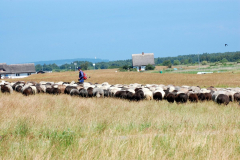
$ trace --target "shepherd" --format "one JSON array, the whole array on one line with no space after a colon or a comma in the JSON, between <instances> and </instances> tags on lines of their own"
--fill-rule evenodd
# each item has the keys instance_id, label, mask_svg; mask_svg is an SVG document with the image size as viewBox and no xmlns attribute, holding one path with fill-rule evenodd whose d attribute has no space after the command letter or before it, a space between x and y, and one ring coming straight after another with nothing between
<instances>
[{"instance_id":1,"label":"shepherd","mask_svg":"<svg viewBox=\"0 0 240 160\"><path fill-rule=\"evenodd\" d=\"M78 67L79 75L79 79L78 80L80 84L83 84L85 79L86 80L87 80L87 76L81 69L81 67Z\"/></svg>"},{"instance_id":2,"label":"shepherd","mask_svg":"<svg viewBox=\"0 0 240 160\"><path fill-rule=\"evenodd\" d=\"M78 67L79 75L78 81L81 83L79 84L83 84L84 80L84 74L82 70L81 71L81 67Z\"/></svg>"}]
</instances>

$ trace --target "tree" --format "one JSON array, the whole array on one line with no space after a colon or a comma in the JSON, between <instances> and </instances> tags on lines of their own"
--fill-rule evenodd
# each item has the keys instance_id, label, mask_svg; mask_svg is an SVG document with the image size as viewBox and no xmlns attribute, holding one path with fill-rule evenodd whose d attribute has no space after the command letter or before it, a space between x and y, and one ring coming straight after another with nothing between
<instances>
[{"instance_id":1,"label":"tree","mask_svg":"<svg viewBox=\"0 0 240 160\"><path fill-rule=\"evenodd\" d=\"M129 66L127 65L123 65L125 66L122 66L123 71L124 70L128 70Z\"/></svg>"},{"instance_id":2,"label":"tree","mask_svg":"<svg viewBox=\"0 0 240 160\"><path fill-rule=\"evenodd\" d=\"M162 66L167 66L172 65L171 61L169 60L165 60L162 64L164 65Z\"/></svg>"},{"instance_id":3,"label":"tree","mask_svg":"<svg viewBox=\"0 0 240 160\"><path fill-rule=\"evenodd\" d=\"M108 67L109 66L105 63L102 63L100 66L101 69L107 69Z\"/></svg>"},{"instance_id":4,"label":"tree","mask_svg":"<svg viewBox=\"0 0 240 160\"><path fill-rule=\"evenodd\" d=\"M224 57L221 61L221 63L225 63L229 61L225 58Z\"/></svg>"},{"instance_id":5,"label":"tree","mask_svg":"<svg viewBox=\"0 0 240 160\"><path fill-rule=\"evenodd\" d=\"M201 64L203 65L207 65L207 61L202 61Z\"/></svg>"},{"instance_id":6,"label":"tree","mask_svg":"<svg viewBox=\"0 0 240 160\"><path fill-rule=\"evenodd\" d=\"M87 70L88 68L88 62L84 62L86 63L82 63L80 66L82 70Z\"/></svg>"},{"instance_id":7,"label":"tree","mask_svg":"<svg viewBox=\"0 0 240 160\"><path fill-rule=\"evenodd\" d=\"M189 58L188 61L189 64L192 64L193 62L191 58Z\"/></svg>"},{"instance_id":8,"label":"tree","mask_svg":"<svg viewBox=\"0 0 240 160\"><path fill-rule=\"evenodd\" d=\"M187 60L186 58L183 63L186 64L190 63L189 62L188 58Z\"/></svg>"},{"instance_id":9,"label":"tree","mask_svg":"<svg viewBox=\"0 0 240 160\"><path fill-rule=\"evenodd\" d=\"M146 67L146 70L154 70L155 68L156 67L150 64L149 63Z\"/></svg>"},{"instance_id":10,"label":"tree","mask_svg":"<svg viewBox=\"0 0 240 160\"><path fill-rule=\"evenodd\" d=\"M39 64L35 66L36 71L38 71L42 70L42 66Z\"/></svg>"},{"instance_id":11,"label":"tree","mask_svg":"<svg viewBox=\"0 0 240 160\"><path fill-rule=\"evenodd\" d=\"M172 64L176 65L180 65L180 61L178 60L174 60L174 63Z\"/></svg>"}]
</instances>

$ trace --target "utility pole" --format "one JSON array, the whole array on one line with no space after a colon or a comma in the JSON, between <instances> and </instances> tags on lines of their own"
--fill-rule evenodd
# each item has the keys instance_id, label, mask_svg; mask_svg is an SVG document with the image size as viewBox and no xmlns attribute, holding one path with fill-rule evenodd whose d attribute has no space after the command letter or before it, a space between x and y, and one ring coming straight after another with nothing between
<instances>
[{"instance_id":1,"label":"utility pole","mask_svg":"<svg viewBox=\"0 0 240 160\"><path fill-rule=\"evenodd\" d=\"M75 67L75 71L76 71L76 67L77 63L74 63Z\"/></svg>"}]
</instances>

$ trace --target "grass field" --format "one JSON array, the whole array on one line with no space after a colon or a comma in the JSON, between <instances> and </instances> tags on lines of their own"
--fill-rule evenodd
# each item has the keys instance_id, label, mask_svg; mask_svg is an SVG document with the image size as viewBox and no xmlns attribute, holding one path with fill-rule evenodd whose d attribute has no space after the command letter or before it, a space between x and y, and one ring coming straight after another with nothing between
<instances>
[{"instance_id":1,"label":"grass field","mask_svg":"<svg viewBox=\"0 0 240 160\"><path fill-rule=\"evenodd\" d=\"M0 155L1 159L240 159L240 109L237 103L231 103L227 106L220 106L213 102L194 103L180 104L182 105L170 104L165 101L158 102L154 101L129 102L125 100L110 98L99 99L95 98L86 98L72 97L68 95L52 95L42 94L26 97L19 93L14 93L11 95L0 93ZM115 84L119 83L124 84L136 83L149 84L153 83L162 84L187 85L214 86L235 87L239 86L240 74L226 73L200 75L184 74L131 73L125 72L116 72L114 70L85 71L91 77L88 81L101 83L106 81L111 84ZM72 81L77 79L77 72L64 72L39 75L34 75L22 80L27 81Z\"/></svg>"},{"instance_id":2,"label":"grass field","mask_svg":"<svg viewBox=\"0 0 240 160\"><path fill-rule=\"evenodd\" d=\"M84 72L91 77L86 82L99 83L107 82L111 84L128 84L132 83L149 84L162 84L166 85L170 84L182 86L180 85L187 85L192 86L192 85L204 87L214 86L217 87L238 87L240 84L240 72L234 73L230 72L222 73L207 74L203 75L191 74L179 74L171 73L167 74L153 73L126 72L116 72L115 73L116 69L107 69L103 70L89 70ZM49 73L40 75L32 75L27 78L23 79L18 80L41 82L39 81L52 81L56 82L61 81L77 81L78 76L78 72L57 72L53 73ZM8 81L17 81L16 79L12 79Z\"/></svg>"}]
</instances>

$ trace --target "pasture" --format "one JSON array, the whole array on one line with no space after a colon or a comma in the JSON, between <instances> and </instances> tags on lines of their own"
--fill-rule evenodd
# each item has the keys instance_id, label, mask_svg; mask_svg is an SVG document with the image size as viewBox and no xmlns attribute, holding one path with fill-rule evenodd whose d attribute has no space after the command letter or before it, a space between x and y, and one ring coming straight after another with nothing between
<instances>
[{"instance_id":1,"label":"pasture","mask_svg":"<svg viewBox=\"0 0 240 160\"><path fill-rule=\"evenodd\" d=\"M64 94L58 95L39 94L26 97L19 93L14 92L12 95L0 93L0 155L1 159L220 159L240 159L240 109L238 103L232 102L227 106L223 105L219 105L211 101L210 102L179 104L172 104L165 101L150 101L130 102L126 100L111 98L88 98L72 97ZM185 74L167 74L147 73L125 72L117 72L113 69L107 70L86 71L87 75L91 77L87 81L95 83L100 83L107 82L111 84L128 84L132 83L153 84L193 85L203 87L215 86L216 87L239 87L240 83L240 74L230 72L201 75ZM78 72L63 72L61 73L56 73L37 75L32 75L27 78L20 80L37 82L44 81L77 81Z\"/></svg>"},{"instance_id":2,"label":"pasture","mask_svg":"<svg viewBox=\"0 0 240 160\"><path fill-rule=\"evenodd\" d=\"M212 86L217 87L239 87L240 83L240 72L233 73L231 72L220 73L200 75L192 74L178 74L170 73L172 74L149 73L127 72L114 72L118 69L106 69L102 70L89 70L84 72L90 77L86 82L99 83L107 82L110 84L128 84L132 83L149 84L162 84L166 85L170 84L179 86L184 85L206 87ZM27 81L33 81L37 82L44 81L51 81L55 82L62 81L66 82L77 81L78 76L78 72L71 71L73 72L59 72L51 73L36 75L32 75L26 78L22 79L10 79L7 81L12 82L20 80Z\"/></svg>"}]
</instances>

